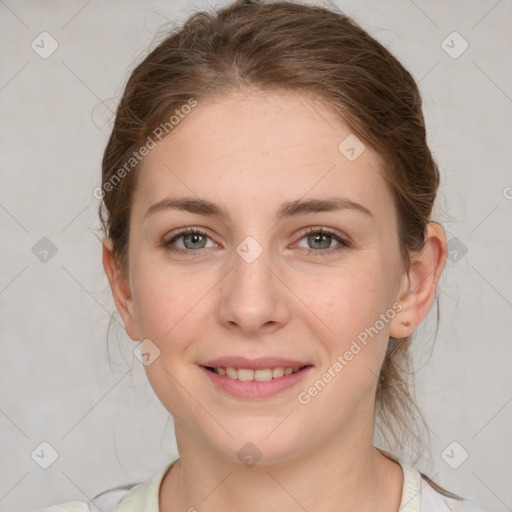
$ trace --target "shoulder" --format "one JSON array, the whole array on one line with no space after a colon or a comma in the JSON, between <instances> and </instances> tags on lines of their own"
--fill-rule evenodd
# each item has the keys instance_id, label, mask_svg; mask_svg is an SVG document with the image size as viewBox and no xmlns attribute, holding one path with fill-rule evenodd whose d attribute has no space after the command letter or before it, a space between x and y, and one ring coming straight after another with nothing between
<instances>
[{"instance_id":1,"label":"shoulder","mask_svg":"<svg viewBox=\"0 0 512 512\"><path fill-rule=\"evenodd\" d=\"M90 509L87 503L83 502L75 501L67 502L52 506L42 509L37 510L36 512L90 512Z\"/></svg>"},{"instance_id":2,"label":"shoulder","mask_svg":"<svg viewBox=\"0 0 512 512\"><path fill-rule=\"evenodd\" d=\"M37 512L117 512L119 506L126 497L133 495L135 490L139 490L143 484L132 484L134 485L122 486L104 490L94 496L89 503L80 501L75 501L67 502L55 505L36 511Z\"/></svg>"},{"instance_id":3,"label":"shoulder","mask_svg":"<svg viewBox=\"0 0 512 512\"><path fill-rule=\"evenodd\" d=\"M472 496L467 496L462 499L447 496L443 493L441 488L427 476L420 472L414 467L410 465L401 458L389 452L383 453L398 462L402 467L404 476L402 496L400 507L400 512L489 512L476 500Z\"/></svg>"},{"instance_id":4,"label":"shoulder","mask_svg":"<svg viewBox=\"0 0 512 512\"><path fill-rule=\"evenodd\" d=\"M92 498L89 503L80 501L67 502L55 505L36 511L37 512L117 512L118 508L121 503L130 493L134 489L139 489L141 485L134 485L134 486L111 489L103 491Z\"/></svg>"},{"instance_id":5,"label":"shoulder","mask_svg":"<svg viewBox=\"0 0 512 512\"><path fill-rule=\"evenodd\" d=\"M161 470L146 482L121 486L104 490L96 494L89 502L77 501L68 502L41 509L35 512L139 512L143 510L147 512L158 512L158 501L160 485L166 473L178 458Z\"/></svg>"},{"instance_id":6,"label":"shoulder","mask_svg":"<svg viewBox=\"0 0 512 512\"><path fill-rule=\"evenodd\" d=\"M483 505L471 498L465 498L460 500L446 496L439 492L430 485L427 480L422 478L421 503L421 512L490 512L484 508Z\"/></svg>"}]
</instances>

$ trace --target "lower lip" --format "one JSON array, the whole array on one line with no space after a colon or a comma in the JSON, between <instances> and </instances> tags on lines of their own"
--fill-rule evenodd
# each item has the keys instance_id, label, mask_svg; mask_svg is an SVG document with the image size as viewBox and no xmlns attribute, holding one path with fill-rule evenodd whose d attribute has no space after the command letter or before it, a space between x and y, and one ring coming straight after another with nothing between
<instances>
[{"instance_id":1,"label":"lower lip","mask_svg":"<svg viewBox=\"0 0 512 512\"><path fill-rule=\"evenodd\" d=\"M226 376L222 376L200 365L201 370L205 373L218 388L227 393L238 398L251 399L266 398L277 394L294 386L313 370L313 366L307 366L296 372L291 374L267 381L240 381Z\"/></svg>"}]
</instances>

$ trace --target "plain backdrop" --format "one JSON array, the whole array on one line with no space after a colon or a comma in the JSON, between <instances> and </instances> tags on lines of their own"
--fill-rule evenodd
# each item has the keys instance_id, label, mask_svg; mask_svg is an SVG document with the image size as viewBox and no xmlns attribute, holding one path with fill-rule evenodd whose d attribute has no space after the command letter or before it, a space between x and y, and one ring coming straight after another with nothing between
<instances>
[{"instance_id":1,"label":"plain backdrop","mask_svg":"<svg viewBox=\"0 0 512 512\"><path fill-rule=\"evenodd\" d=\"M126 336L116 312L107 345L107 329L114 306L102 267L97 201L92 192L100 183L100 161L112 121L112 113L131 68L142 58L163 23L183 20L195 10L209 7L205 1L24 1L0 0L1 65L0 88L0 224L0 321L1 325L0 390L0 510L26 512L72 499L86 500L107 486L146 480L177 455L171 418L153 393L141 365L132 352L137 344ZM434 216L446 228L450 254L439 289L440 320L434 346L435 313L432 309L415 341L422 353L432 353L417 374L417 399L430 433L431 459L421 467L449 490L480 499L490 510L512 510L512 356L512 288L510 223L512 208L511 142L512 70L510 63L512 6L510 0L451 1L392 0L340 1L335 2L393 51L418 80L423 96L430 144L442 171L442 185Z\"/></svg>"}]
</instances>

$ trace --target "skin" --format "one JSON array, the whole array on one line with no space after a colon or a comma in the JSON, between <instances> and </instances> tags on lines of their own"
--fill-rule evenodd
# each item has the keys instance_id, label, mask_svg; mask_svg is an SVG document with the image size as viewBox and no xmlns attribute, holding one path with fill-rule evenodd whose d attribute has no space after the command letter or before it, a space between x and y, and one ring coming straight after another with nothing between
<instances>
[{"instance_id":1,"label":"skin","mask_svg":"<svg viewBox=\"0 0 512 512\"><path fill-rule=\"evenodd\" d=\"M305 511L398 511L404 481L401 467L373 447L375 391L389 336L404 338L412 333L429 311L446 259L446 242L443 228L435 222L427 225L425 249L412 255L409 270L400 261L396 212L391 194L383 178L380 157L368 147L355 161L349 161L337 148L351 130L317 101L291 93L259 93L252 91L201 102L143 161L131 214L128 274L123 276L106 240L103 261L117 308L132 340L150 339L161 353L145 370L158 399L173 416L180 459L165 476L160 492L160 511L188 510ZM198 366L201 361L231 354L253 358L266 355L298 359L315 365L311 374L298 385L275 396L256 400L235 398L218 391ZM297 395L317 380L362 332L398 301L403 307L307 406L298 402ZM307 213L275 222L276 211L284 201L343 196L370 209L372 217L353 210ZM148 208L165 197L192 196L217 203L230 212L227 220L168 208L145 217ZM160 245L186 226L207 230L208 239L177 238L173 246L189 252L179 255ZM235 249L249 235L264 249L261 255L249 265ZM242 464L236 454L248 441L256 445L263 457L251 468ZM316 241L303 232L307 227L325 227L351 243L345 248L334 237Z\"/></svg>"}]
</instances>

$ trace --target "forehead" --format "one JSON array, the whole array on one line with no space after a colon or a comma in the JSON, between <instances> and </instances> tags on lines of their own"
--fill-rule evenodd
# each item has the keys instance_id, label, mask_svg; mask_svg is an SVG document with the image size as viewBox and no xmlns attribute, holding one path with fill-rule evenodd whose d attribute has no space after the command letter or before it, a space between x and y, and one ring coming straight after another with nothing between
<instances>
[{"instance_id":1,"label":"forehead","mask_svg":"<svg viewBox=\"0 0 512 512\"><path fill-rule=\"evenodd\" d=\"M238 93L223 97L202 101L176 125L171 134L158 143L142 162L135 201L136 205L149 206L167 196L193 195L214 200L229 207L239 200L251 205L272 210L284 201L292 201L308 195L318 196L338 194L365 205L370 205L376 215L383 215L386 209L392 208L392 199L384 179L380 158L373 150L358 140L347 125L321 102L293 93Z\"/></svg>"}]
</instances>

